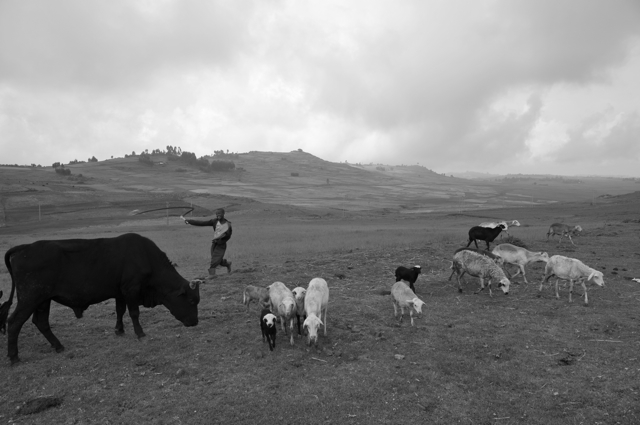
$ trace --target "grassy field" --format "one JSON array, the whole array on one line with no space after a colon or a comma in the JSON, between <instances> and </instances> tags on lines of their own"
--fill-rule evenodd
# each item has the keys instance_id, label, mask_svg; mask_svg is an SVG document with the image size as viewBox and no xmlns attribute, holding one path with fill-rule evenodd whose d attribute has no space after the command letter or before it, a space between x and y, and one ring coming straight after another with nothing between
<instances>
[{"instance_id":1,"label":"grassy field","mask_svg":"<svg viewBox=\"0 0 640 425\"><path fill-rule=\"evenodd\" d=\"M0 392L0 423L114 424L301 423L368 424L375 423L572 424L631 424L640 422L639 311L640 285L630 279L640 276L638 199L621 197L602 204L567 204L473 212L404 215L396 213L377 215L361 213L328 214L275 207L258 211L254 204L236 205L228 215L235 228L226 256L234 262L234 274L221 274L201 287L200 325L185 329L163 306L141 310L141 322L148 336L137 341L126 315L124 337L114 335L115 307L113 300L88 308L83 319L76 319L70 309L53 304L51 326L67 350L57 355L29 321L21 331L19 347L22 361L18 366L0 365L4 390ZM448 282L450 259L455 249L466 244L466 231L472 226L491 217L520 220L523 226L509 230L532 250L576 257L605 274L606 288L590 286L588 308L577 295L569 304L567 287L561 287L559 301L548 285L538 294L543 264L528 266L529 286L516 277L509 296L500 292L473 294L478 288L477 280L469 277L460 294L454 279ZM85 219L77 223L60 222L3 229L0 250L41 239L113 237L131 231L149 237L178 264L180 273L188 279L204 275L208 263L209 229L186 226L177 218L159 215L113 223ZM267 285L279 279L290 287L306 285L312 277L324 277L331 287L326 338L321 334L318 347L309 347L299 338L293 347L279 330L275 352L262 343L255 304L248 313L241 302L243 288L248 284ZM423 273L416 284L418 296L427 302L415 327L394 320L392 302L386 293L394 282L393 271L398 265L422 265ZM575 239L576 245L546 241L545 231L553 221L580 224L586 232ZM58 406L24 415L26 403L40 397L54 397ZM0 272L0 287L7 298L11 281L4 266Z\"/></svg>"}]
</instances>

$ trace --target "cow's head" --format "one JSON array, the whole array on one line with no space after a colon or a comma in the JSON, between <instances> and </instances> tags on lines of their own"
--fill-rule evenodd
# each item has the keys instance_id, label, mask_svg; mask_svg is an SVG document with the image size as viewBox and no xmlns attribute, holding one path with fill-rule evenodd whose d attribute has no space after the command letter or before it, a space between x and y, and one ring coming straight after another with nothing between
<instances>
[{"instance_id":1,"label":"cow's head","mask_svg":"<svg viewBox=\"0 0 640 425\"><path fill-rule=\"evenodd\" d=\"M309 346L312 342L317 345L318 335L318 329L323 323L320 318L314 314L310 314L305 320L303 324L303 328L307 329L308 339L307 343Z\"/></svg>"},{"instance_id":2,"label":"cow's head","mask_svg":"<svg viewBox=\"0 0 640 425\"><path fill-rule=\"evenodd\" d=\"M274 327L276 324L276 316L270 312L263 317L263 321L266 326L269 327Z\"/></svg>"},{"instance_id":3,"label":"cow's head","mask_svg":"<svg viewBox=\"0 0 640 425\"><path fill-rule=\"evenodd\" d=\"M199 289L200 282L196 280L188 283L185 279L178 289L173 291L166 295L162 301L163 305L168 308L172 315L186 326L194 326L198 324L198 311L197 306L200 300Z\"/></svg>"},{"instance_id":4,"label":"cow's head","mask_svg":"<svg viewBox=\"0 0 640 425\"><path fill-rule=\"evenodd\" d=\"M505 277L499 280L498 287L502 290L505 295L508 295L509 292L510 282L508 278Z\"/></svg>"},{"instance_id":5,"label":"cow's head","mask_svg":"<svg viewBox=\"0 0 640 425\"><path fill-rule=\"evenodd\" d=\"M593 269L587 280L588 281L592 281L598 285L601 286L605 286L605 285L602 272Z\"/></svg>"}]
</instances>

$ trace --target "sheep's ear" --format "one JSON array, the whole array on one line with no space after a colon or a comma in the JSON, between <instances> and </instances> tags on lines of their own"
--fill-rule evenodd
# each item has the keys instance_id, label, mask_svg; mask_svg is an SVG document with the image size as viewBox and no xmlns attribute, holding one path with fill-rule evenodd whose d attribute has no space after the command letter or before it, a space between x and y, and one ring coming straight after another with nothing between
<instances>
[{"instance_id":1,"label":"sheep's ear","mask_svg":"<svg viewBox=\"0 0 640 425\"><path fill-rule=\"evenodd\" d=\"M319 325L323 325L323 324L322 320L318 319L318 321Z\"/></svg>"},{"instance_id":2,"label":"sheep's ear","mask_svg":"<svg viewBox=\"0 0 640 425\"><path fill-rule=\"evenodd\" d=\"M594 271L592 271L587 280L587 281L591 280L596 273L595 269Z\"/></svg>"}]
</instances>

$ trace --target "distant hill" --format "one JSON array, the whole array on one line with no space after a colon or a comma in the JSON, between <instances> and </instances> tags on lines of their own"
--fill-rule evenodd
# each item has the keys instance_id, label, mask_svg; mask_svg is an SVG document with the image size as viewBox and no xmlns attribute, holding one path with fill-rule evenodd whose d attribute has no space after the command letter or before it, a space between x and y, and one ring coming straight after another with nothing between
<instances>
[{"instance_id":1,"label":"distant hill","mask_svg":"<svg viewBox=\"0 0 640 425\"><path fill-rule=\"evenodd\" d=\"M116 221L133 211L170 206L173 214L180 215L180 208L186 205L195 207L194 215L211 214L211 208L237 203L250 204L258 211L266 205L277 205L326 211L376 211L382 213L414 213L490 209L511 206L520 207L566 201L605 202L601 195L615 196L638 190L639 184L635 180L612 178L581 178L578 182L558 180L487 179L488 174L476 173L486 179L470 180L437 173L421 165L401 166L362 165L329 162L305 152L253 152L209 157L234 162L235 168L230 171L205 172L196 166L170 160L166 155L154 154L147 163L140 161L138 156L64 165L71 175L58 174L52 167L0 167L0 226L18 222L31 222L43 216L60 220L73 219L83 215Z\"/></svg>"}]
</instances>

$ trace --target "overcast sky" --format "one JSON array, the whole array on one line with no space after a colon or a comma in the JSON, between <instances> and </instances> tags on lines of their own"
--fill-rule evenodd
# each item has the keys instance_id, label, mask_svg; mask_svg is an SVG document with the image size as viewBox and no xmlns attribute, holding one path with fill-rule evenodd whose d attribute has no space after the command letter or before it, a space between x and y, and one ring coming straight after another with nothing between
<instances>
[{"instance_id":1,"label":"overcast sky","mask_svg":"<svg viewBox=\"0 0 640 425\"><path fill-rule=\"evenodd\" d=\"M468 0L228 1L150 0L102 1L0 0L0 163L49 164L96 156L99 160L172 145L202 156L221 149L233 152L303 150L328 161L357 163L420 164L439 172L476 171L502 173L640 175L640 2L636 0Z\"/></svg>"}]
</instances>

